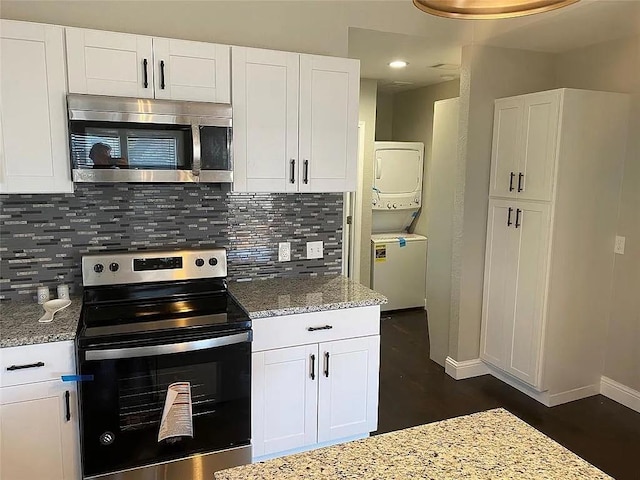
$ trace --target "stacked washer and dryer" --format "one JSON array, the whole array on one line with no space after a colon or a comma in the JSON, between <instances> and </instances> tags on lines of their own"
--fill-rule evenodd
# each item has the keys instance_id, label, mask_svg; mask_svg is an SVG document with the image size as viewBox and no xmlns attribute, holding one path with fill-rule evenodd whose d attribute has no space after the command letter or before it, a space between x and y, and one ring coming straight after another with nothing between
<instances>
[{"instance_id":1,"label":"stacked washer and dryer","mask_svg":"<svg viewBox=\"0 0 640 480\"><path fill-rule=\"evenodd\" d=\"M374 153L374 174L372 208L371 267L371 288L385 295L389 302L381 307L383 311L420 307L425 307L426 287L427 237L407 232L421 208L422 196L423 163L424 145L419 142L375 142Z\"/></svg>"}]
</instances>

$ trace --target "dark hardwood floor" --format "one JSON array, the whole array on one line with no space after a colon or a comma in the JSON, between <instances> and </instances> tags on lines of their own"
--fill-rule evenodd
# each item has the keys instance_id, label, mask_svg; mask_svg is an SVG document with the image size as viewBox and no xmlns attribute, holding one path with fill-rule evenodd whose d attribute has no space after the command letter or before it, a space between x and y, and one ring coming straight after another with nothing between
<instances>
[{"instance_id":1,"label":"dark hardwood floor","mask_svg":"<svg viewBox=\"0 0 640 480\"><path fill-rule=\"evenodd\" d=\"M504 408L608 474L619 480L640 480L640 414L600 395L550 408L546 407L522 393L489 375L457 381L446 375L443 368L429 359L429 346L426 315L421 309L383 315L381 331L381 353L379 429L376 433L383 433L499 407Z\"/></svg>"}]
</instances>

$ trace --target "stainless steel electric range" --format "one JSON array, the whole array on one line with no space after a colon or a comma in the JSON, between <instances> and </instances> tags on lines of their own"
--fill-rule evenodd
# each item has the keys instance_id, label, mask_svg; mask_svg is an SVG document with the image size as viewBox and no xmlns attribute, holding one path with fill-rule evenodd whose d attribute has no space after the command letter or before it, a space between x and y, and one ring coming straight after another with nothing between
<instances>
[{"instance_id":1,"label":"stainless steel electric range","mask_svg":"<svg viewBox=\"0 0 640 480\"><path fill-rule=\"evenodd\" d=\"M99 478L103 480L212 479L214 471L250 462L251 402L251 322L247 314L228 293L226 286L226 253L223 249L89 255L82 258L84 291L82 315L77 340L83 478L88 479ZM180 388L181 395L175 397L169 390ZM167 427L174 434L165 439Z\"/></svg>"}]
</instances>

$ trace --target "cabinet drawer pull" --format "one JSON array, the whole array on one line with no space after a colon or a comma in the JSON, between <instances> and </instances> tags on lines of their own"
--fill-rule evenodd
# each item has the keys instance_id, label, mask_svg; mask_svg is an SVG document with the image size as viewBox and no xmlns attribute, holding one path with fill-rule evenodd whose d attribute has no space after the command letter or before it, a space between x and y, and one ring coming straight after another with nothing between
<instances>
[{"instance_id":1,"label":"cabinet drawer pull","mask_svg":"<svg viewBox=\"0 0 640 480\"><path fill-rule=\"evenodd\" d=\"M518 175L518 185L517 190L518 192L522 192L523 190L522 183L524 176L524 174L520 172Z\"/></svg>"},{"instance_id":2,"label":"cabinet drawer pull","mask_svg":"<svg viewBox=\"0 0 640 480\"><path fill-rule=\"evenodd\" d=\"M329 362L330 356L329 352L325 352L325 368L324 373L325 377L329 378Z\"/></svg>"},{"instance_id":3,"label":"cabinet drawer pull","mask_svg":"<svg viewBox=\"0 0 640 480\"><path fill-rule=\"evenodd\" d=\"M160 74L161 78L160 83L160 87L161 89L165 89L165 64L164 60L161 60L160 63Z\"/></svg>"},{"instance_id":4,"label":"cabinet drawer pull","mask_svg":"<svg viewBox=\"0 0 640 480\"><path fill-rule=\"evenodd\" d=\"M507 226L511 226L512 224L511 217L513 210L513 208L511 207L508 208L508 213Z\"/></svg>"},{"instance_id":5,"label":"cabinet drawer pull","mask_svg":"<svg viewBox=\"0 0 640 480\"><path fill-rule=\"evenodd\" d=\"M144 88L148 88L148 71L147 73L148 65L148 61L145 57L145 59L143 59L143 86Z\"/></svg>"},{"instance_id":6,"label":"cabinet drawer pull","mask_svg":"<svg viewBox=\"0 0 640 480\"><path fill-rule=\"evenodd\" d=\"M513 183L515 177L515 173L513 172L510 173L509 191L511 192L514 190Z\"/></svg>"},{"instance_id":7,"label":"cabinet drawer pull","mask_svg":"<svg viewBox=\"0 0 640 480\"><path fill-rule=\"evenodd\" d=\"M303 182L304 184L308 184L309 182L308 180L309 160L304 159L303 170Z\"/></svg>"},{"instance_id":8,"label":"cabinet drawer pull","mask_svg":"<svg viewBox=\"0 0 640 480\"><path fill-rule=\"evenodd\" d=\"M291 159L290 162L290 177L289 182L293 184L294 182L295 184L295 159Z\"/></svg>"},{"instance_id":9,"label":"cabinet drawer pull","mask_svg":"<svg viewBox=\"0 0 640 480\"><path fill-rule=\"evenodd\" d=\"M331 325L323 325L325 326L317 327L309 327L306 329L310 332L322 330L329 330L333 328L333 326Z\"/></svg>"},{"instance_id":10,"label":"cabinet drawer pull","mask_svg":"<svg viewBox=\"0 0 640 480\"><path fill-rule=\"evenodd\" d=\"M42 362L37 362L37 363L18 365L12 365L6 368L7 371L13 371L23 369L42 367L44 367L46 363Z\"/></svg>"},{"instance_id":11,"label":"cabinet drawer pull","mask_svg":"<svg viewBox=\"0 0 640 480\"><path fill-rule=\"evenodd\" d=\"M313 354L310 355L311 365L311 369L310 378L313 380L315 380L315 355Z\"/></svg>"},{"instance_id":12,"label":"cabinet drawer pull","mask_svg":"<svg viewBox=\"0 0 640 480\"><path fill-rule=\"evenodd\" d=\"M70 421L71 417L70 406L70 392L67 390L64 395L65 399L65 409L66 407L65 414L65 419L67 422Z\"/></svg>"},{"instance_id":13,"label":"cabinet drawer pull","mask_svg":"<svg viewBox=\"0 0 640 480\"><path fill-rule=\"evenodd\" d=\"M517 208L516 213L515 228L519 228L521 225L520 219L520 215L522 212L522 210Z\"/></svg>"}]
</instances>

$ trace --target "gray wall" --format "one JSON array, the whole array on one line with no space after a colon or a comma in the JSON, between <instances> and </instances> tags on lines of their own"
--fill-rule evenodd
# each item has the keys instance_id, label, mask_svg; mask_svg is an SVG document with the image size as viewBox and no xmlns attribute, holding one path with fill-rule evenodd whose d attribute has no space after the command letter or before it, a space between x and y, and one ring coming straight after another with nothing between
<instances>
[{"instance_id":1,"label":"gray wall","mask_svg":"<svg viewBox=\"0 0 640 480\"><path fill-rule=\"evenodd\" d=\"M479 347L488 202L494 99L555 88L554 55L536 52L472 45L463 48L460 87L460 113L458 162L453 227L452 272L452 301L449 343L449 356L458 361L471 360L479 357Z\"/></svg>"},{"instance_id":2,"label":"gray wall","mask_svg":"<svg viewBox=\"0 0 640 480\"><path fill-rule=\"evenodd\" d=\"M629 135L618 218L617 234L626 237L625 255L615 255L614 277L612 288L612 298L605 361L604 375L635 390L640 392L640 35L572 51L556 56L557 87L566 87L631 93L632 104L629 122Z\"/></svg>"},{"instance_id":3,"label":"gray wall","mask_svg":"<svg viewBox=\"0 0 640 480\"><path fill-rule=\"evenodd\" d=\"M228 252L228 273L231 280L309 275L340 274L342 249L342 194L232 194L213 185L88 184L76 186L76 194L44 195L0 195L0 299L31 299L39 283L52 287L61 282L72 284L72 290L77 292L82 288L80 262L82 254L109 249L114 251L211 247L226 247ZM306 260L306 241L324 241L324 259ZM278 241L291 241L292 257L291 262L277 262Z\"/></svg>"},{"instance_id":4,"label":"gray wall","mask_svg":"<svg viewBox=\"0 0 640 480\"><path fill-rule=\"evenodd\" d=\"M376 109L376 122L375 141L393 141L393 124L394 114L393 110L395 94L391 93L378 91Z\"/></svg>"},{"instance_id":5,"label":"gray wall","mask_svg":"<svg viewBox=\"0 0 640 480\"><path fill-rule=\"evenodd\" d=\"M421 212L412 227L414 232L421 235L428 235L427 226L428 208L429 174L431 162L431 149L433 126L434 101L457 97L460 91L459 79L450 81L397 93L393 96L393 141L410 141L421 142L425 144L424 158L422 206Z\"/></svg>"},{"instance_id":6,"label":"gray wall","mask_svg":"<svg viewBox=\"0 0 640 480\"><path fill-rule=\"evenodd\" d=\"M376 125L377 80L362 79L360 85L359 121L365 123L365 136L364 159L362 175L362 184L358 187L362 193L361 247L360 258L360 283L366 286L370 286L370 246L372 215L371 207L373 178L373 156Z\"/></svg>"}]
</instances>

